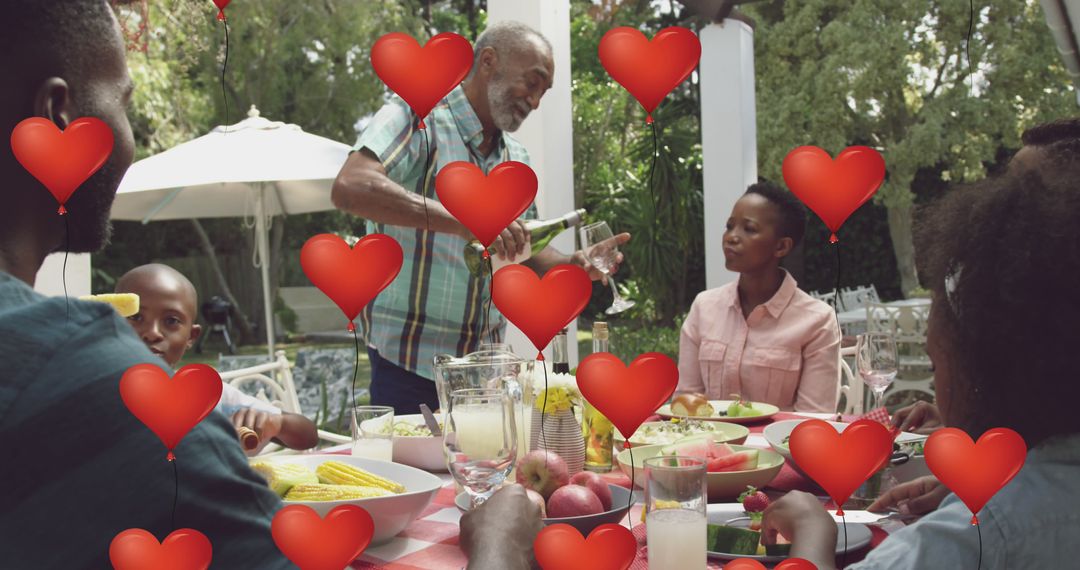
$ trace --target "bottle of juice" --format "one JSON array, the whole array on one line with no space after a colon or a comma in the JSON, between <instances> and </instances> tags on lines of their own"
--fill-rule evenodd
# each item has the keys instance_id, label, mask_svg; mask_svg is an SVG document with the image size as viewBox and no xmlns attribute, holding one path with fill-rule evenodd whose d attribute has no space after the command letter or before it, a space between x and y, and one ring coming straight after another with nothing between
<instances>
[{"instance_id":1,"label":"bottle of juice","mask_svg":"<svg viewBox=\"0 0 1080 570\"><path fill-rule=\"evenodd\" d=\"M586 448L585 469L596 472L610 472L613 466L612 455L614 428L611 422L598 411L586 402L583 414L582 430ZM607 323L601 322L595 322L593 329L593 353L609 352L609 331Z\"/></svg>"}]
</instances>

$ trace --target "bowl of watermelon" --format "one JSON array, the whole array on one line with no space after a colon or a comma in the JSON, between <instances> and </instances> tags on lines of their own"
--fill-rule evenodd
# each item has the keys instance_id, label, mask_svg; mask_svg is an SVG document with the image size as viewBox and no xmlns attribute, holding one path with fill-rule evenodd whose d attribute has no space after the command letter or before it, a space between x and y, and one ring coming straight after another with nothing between
<instances>
[{"instance_id":1,"label":"bowl of watermelon","mask_svg":"<svg viewBox=\"0 0 1080 570\"><path fill-rule=\"evenodd\" d=\"M710 502L734 501L749 486L761 488L767 485L777 474L784 464L784 458L774 451L745 446L717 443L708 436L701 435L684 438L670 445L653 445L637 446L622 451L616 456L620 468L628 477L632 476L636 485L643 488L645 482L644 463L646 459L663 455L671 456L674 464L676 456L700 458L706 461L708 496Z\"/></svg>"}]
</instances>

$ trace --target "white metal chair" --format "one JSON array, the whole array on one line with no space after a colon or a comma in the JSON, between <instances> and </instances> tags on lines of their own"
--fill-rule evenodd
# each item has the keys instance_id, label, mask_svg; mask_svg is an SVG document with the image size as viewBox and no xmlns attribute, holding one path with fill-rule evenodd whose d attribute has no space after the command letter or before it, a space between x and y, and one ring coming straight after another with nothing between
<instances>
[{"instance_id":1,"label":"white metal chair","mask_svg":"<svg viewBox=\"0 0 1080 570\"><path fill-rule=\"evenodd\" d=\"M926 349L930 305L908 306L890 306L877 303L873 303L867 306L867 332L885 332L893 334L897 344L899 374L886 393L886 397L903 392L914 392L929 396L930 402L934 400L932 365Z\"/></svg>"},{"instance_id":2,"label":"white metal chair","mask_svg":"<svg viewBox=\"0 0 1080 570\"><path fill-rule=\"evenodd\" d=\"M872 284L868 286L862 286L851 289L843 289L840 293L840 304L841 310L847 311L866 307L872 304L879 304L880 300L875 286Z\"/></svg>"},{"instance_id":3,"label":"white metal chair","mask_svg":"<svg viewBox=\"0 0 1080 570\"><path fill-rule=\"evenodd\" d=\"M276 406L286 412L302 414L300 405L289 362L284 351L277 351L273 362L227 372L220 374L222 381L242 390L244 386L251 384L259 385L259 389L255 397ZM318 429L318 438L336 444L352 442L351 437L333 433ZM293 451L271 443L264 448L260 455L288 453Z\"/></svg>"},{"instance_id":4,"label":"white metal chair","mask_svg":"<svg viewBox=\"0 0 1080 570\"><path fill-rule=\"evenodd\" d=\"M816 299L823 301L835 310L836 310L836 292L834 291L823 293L815 291L808 294Z\"/></svg>"},{"instance_id":5,"label":"white metal chair","mask_svg":"<svg viewBox=\"0 0 1080 570\"><path fill-rule=\"evenodd\" d=\"M863 382L853 372L846 358L854 358L856 353L856 347L841 348L840 357L840 363L842 379L840 389L840 393L845 396L845 404L840 413L846 415L861 415L864 411L864 401L865 387Z\"/></svg>"}]
</instances>

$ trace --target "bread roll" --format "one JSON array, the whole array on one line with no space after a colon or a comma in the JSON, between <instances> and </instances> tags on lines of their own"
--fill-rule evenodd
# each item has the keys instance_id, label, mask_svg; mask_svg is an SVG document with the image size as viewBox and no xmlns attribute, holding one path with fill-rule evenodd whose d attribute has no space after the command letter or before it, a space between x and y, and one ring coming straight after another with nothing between
<instances>
[{"instance_id":1,"label":"bread roll","mask_svg":"<svg viewBox=\"0 0 1080 570\"><path fill-rule=\"evenodd\" d=\"M676 397L672 403L671 408L673 415L679 416L702 417L708 417L713 415L714 409L709 403L705 395L698 393L684 393Z\"/></svg>"}]
</instances>

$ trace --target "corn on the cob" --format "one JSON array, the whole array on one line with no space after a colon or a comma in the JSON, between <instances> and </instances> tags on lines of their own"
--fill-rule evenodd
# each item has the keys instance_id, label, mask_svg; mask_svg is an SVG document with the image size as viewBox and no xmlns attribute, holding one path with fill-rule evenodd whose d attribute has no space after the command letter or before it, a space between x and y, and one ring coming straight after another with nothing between
<instances>
[{"instance_id":1,"label":"corn on the cob","mask_svg":"<svg viewBox=\"0 0 1080 570\"><path fill-rule=\"evenodd\" d=\"M321 483L344 485L375 486L396 493L402 493L406 490L403 485L376 475L351 465L336 461L326 461L315 469Z\"/></svg>"},{"instance_id":2,"label":"corn on the cob","mask_svg":"<svg viewBox=\"0 0 1080 570\"><path fill-rule=\"evenodd\" d=\"M284 497L284 501L329 501L379 497L394 494L383 488L368 486L315 484L300 484L292 487Z\"/></svg>"},{"instance_id":3,"label":"corn on the cob","mask_svg":"<svg viewBox=\"0 0 1080 570\"><path fill-rule=\"evenodd\" d=\"M252 468L266 479L271 489L283 498L293 486L307 484L319 484L319 477L308 468L301 465L289 463L260 462L252 464Z\"/></svg>"},{"instance_id":4,"label":"corn on the cob","mask_svg":"<svg viewBox=\"0 0 1080 570\"><path fill-rule=\"evenodd\" d=\"M112 305L122 317L129 317L139 313L139 299L138 295L131 293L123 293L121 294L106 294L82 296L78 298L81 300L106 303Z\"/></svg>"}]
</instances>

